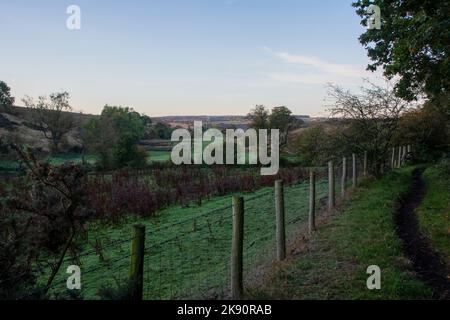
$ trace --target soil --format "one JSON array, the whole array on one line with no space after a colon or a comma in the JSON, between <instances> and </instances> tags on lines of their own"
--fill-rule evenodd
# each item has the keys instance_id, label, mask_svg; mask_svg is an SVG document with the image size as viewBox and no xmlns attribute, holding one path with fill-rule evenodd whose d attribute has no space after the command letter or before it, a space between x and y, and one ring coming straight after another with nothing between
<instances>
[{"instance_id":1,"label":"soil","mask_svg":"<svg viewBox=\"0 0 450 320\"><path fill-rule=\"evenodd\" d=\"M423 235L420 231L417 217L414 211L421 203L426 193L426 187L422 177L423 168L419 168L413 171L413 183L410 191L401 198L396 214L397 235L402 239L405 251L412 263L416 272L419 276L434 292L434 298L439 299L450 299L450 268L446 264L441 256L432 246L428 238Z\"/></svg>"}]
</instances>

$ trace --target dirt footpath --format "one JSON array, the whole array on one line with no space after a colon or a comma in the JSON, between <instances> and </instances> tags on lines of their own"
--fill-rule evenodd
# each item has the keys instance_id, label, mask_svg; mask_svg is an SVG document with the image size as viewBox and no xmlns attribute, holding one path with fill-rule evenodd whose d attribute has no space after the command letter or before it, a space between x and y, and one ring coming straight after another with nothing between
<instances>
[{"instance_id":1,"label":"dirt footpath","mask_svg":"<svg viewBox=\"0 0 450 320\"><path fill-rule=\"evenodd\" d=\"M410 191L401 198L400 204L396 212L395 221L398 236L402 239L405 251L407 255L411 260L417 273L433 290L436 299L450 299L450 272L449 268L436 250L432 246L429 240L420 232L417 218L414 211L421 203L426 193L426 187L422 177L423 168L419 168L413 171L413 183Z\"/></svg>"}]
</instances>

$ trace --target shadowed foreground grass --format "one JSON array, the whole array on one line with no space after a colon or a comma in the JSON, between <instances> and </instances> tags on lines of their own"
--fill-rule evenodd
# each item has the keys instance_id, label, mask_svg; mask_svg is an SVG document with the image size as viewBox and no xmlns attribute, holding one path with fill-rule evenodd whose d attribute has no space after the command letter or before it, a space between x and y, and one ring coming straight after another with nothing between
<instances>
[{"instance_id":1,"label":"shadowed foreground grass","mask_svg":"<svg viewBox=\"0 0 450 320\"><path fill-rule=\"evenodd\" d=\"M283 263L276 265L273 271L262 284L249 290L248 298L275 299L431 299L431 292L421 281L416 278L409 260L404 256L400 239L396 235L393 217L397 198L410 187L412 179L411 175L412 167L394 171L380 180L363 183L339 212L304 244L300 253ZM367 290L366 281L369 276L366 272L369 265L378 265L381 269L381 290Z\"/></svg>"}]
</instances>

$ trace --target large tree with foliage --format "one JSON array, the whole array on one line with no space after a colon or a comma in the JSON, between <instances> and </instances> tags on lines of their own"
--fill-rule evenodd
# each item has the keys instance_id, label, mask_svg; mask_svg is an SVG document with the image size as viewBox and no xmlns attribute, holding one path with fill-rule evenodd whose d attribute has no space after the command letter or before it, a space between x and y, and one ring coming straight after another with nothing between
<instances>
[{"instance_id":1,"label":"large tree with foliage","mask_svg":"<svg viewBox=\"0 0 450 320\"><path fill-rule=\"evenodd\" d=\"M249 112L247 116L250 120L250 127L256 129L256 130L269 128L269 112L264 105L256 105L256 107Z\"/></svg>"},{"instance_id":2,"label":"large tree with foliage","mask_svg":"<svg viewBox=\"0 0 450 320\"><path fill-rule=\"evenodd\" d=\"M12 97L10 92L10 88L5 82L1 81L0 82L0 112L10 112L13 106L15 101L14 97Z\"/></svg>"},{"instance_id":3,"label":"large tree with foliage","mask_svg":"<svg viewBox=\"0 0 450 320\"><path fill-rule=\"evenodd\" d=\"M370 15L366 11L371 4L379 5L381 12L381 30L374 29L368 30L360 36L360 41L368 51L368 55L373 62L367 69L374 70L380 67L384 69L385 75L390 78L396 76L400 78L396 86L396 94L407 100L415 100L420 93L425 93L430 99L441 99L442 95L446 98L443 105L448 107L448 98L450 87L450 21L449 17L450 7L450 2L446 0L377 0L373 1L365 0L357 0L353 4L362 19L361 24L365 26Z\"/></svg>"},{"instance_id":4,"label":"large tree with foliage","mask_svg":"<svg viewBox=\"0 0 450 320\"><path fill-rule=\"evenodd\" d=\"M288 140L289 133L295 126L299 125L302 121L295 118L292 114L291 110L284 106L276 107L273 108L269 117L269 124L271 129L280 129L280 145L282 146L287 144Z\"/></svg>"},{"instance_id":5,"label":"large tree with foliage","mask_svg":"<svg viewBox=\"0 0 450 320\"><path fill-rule=\"evenodd\" d=\"M72 109L69 102L70 97L68 92L58 92L52 94L48 97L44 96L40 96L36 102L33 98L27 97L23 100L25 106L31 109L30 115L35 125L51 143L53 152L58 152L61 143L66 134L70 132L75 127L74 115L71 113Z\"/></svg>"},{"instance_id":6,"label":"large tree with foliage","mask_svg":"<svg viewBox=\"0 0 450 320\"><path fill-rule=\"evenodd\" d=\"M411 110L405 113L400 119L398 129L394 137L395 144L400 145L410 144L414 145L414 160L422 162L428 162L441 157L445 152L449 150L450 132L446 129L446 118L442 116L441 110L428 100L423 108Z\"/></svg>"},{"instance_id":7,"label":"large tree with foliage","mask_svg":"<svg viewBox=\"0 0 450 320\"><path fill-rule=\"evenodd\" d=\"M106 169L117 168L128 166L141 166L145 165L146 157L146 153L138 148L138 142L144 135L144 121L139 113L128 107L119 107L106 105L99 117L91 119L85 126L83 132L83 138L88 149L93 152L99 154L102 166Z\"/></svg>"},{"instance_id":8,"label":"large tree with foliage","mask_svg":"<svg viewBox=\"0 0 450 320\"><path fill-rule=\"evenodd\" d=\"M168 124L161 122L156 122L154 123L150 123L145 126L145 134L144 138L147 139L161 139L170 140L173 129Z\"/></svg>"},{"instance_id":9,"label":"large tree with foliage","mask_svg":"<svg viewBox=\"0 0 450 320\"><path fill-rule=\"evenodd\" d=\"M302 121L295 118L292 114L291 110L284 106L275 107L270 111L263 105L258 105L249 112L247 116L250 120L250 127L257 130L264 129L280 129L280 146L286 145L288 138L289 133L291 129L298 125L302 123Z\"/></svg>"}]
</instances>

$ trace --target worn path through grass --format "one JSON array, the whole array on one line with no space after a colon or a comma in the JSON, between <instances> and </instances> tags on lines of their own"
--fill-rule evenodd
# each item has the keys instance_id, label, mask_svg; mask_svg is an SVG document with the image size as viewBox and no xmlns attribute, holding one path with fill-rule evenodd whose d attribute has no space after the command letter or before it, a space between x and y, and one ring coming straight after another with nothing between
<instances>
[{"instance_id":1,"label":"worn path through grass","mask_svg":"<svg viewBox=\"0 0 450 320\"><path fill-rule=\"evenodd\" d=\"M409 259L405 256L401 241L395 231L394 215L398 198L410 189L412 181L412 168L403 168L390 173L378 181L364 182L337 214L325 224L311 237L300 242L298 252L287 261L276 265L272 273L259 285L251 288L248 292L248 298L289 299L432 299L432 292L417 276ZM368 276L367 269L371 264L381 267L381 290L368 290L366 284Z\"/></svg>"}]
</instances>

